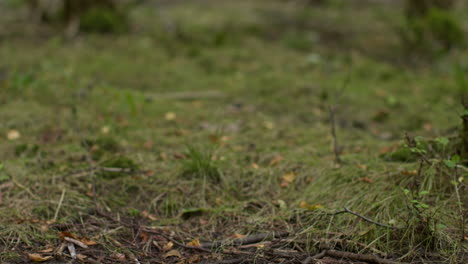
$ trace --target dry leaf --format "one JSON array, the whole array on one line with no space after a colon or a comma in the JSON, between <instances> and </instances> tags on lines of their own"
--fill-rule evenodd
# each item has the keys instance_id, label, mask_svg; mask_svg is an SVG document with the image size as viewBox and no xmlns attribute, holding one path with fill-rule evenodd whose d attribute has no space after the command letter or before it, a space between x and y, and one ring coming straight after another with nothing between
<instances>
[{"instance_id":1,"label":"dry leaf","mask_svg":"<svg viewBox=\"0 0 468 264\"><path fill-rule=\"evenodd\" d=\"M84 261L87 257L87 256L82 254L78 254L76 255L77 259L79 259L80 261Z\"/></svg>"},{"instance_id":2,"label":"dry leaf","mask_svg":"<svg viewBox=\"0 0 468 264\"><path fill-rule=\"evenodd\" d=\"M144 243L145 243L150 239L150 235L146 232L142 231L139 235L140 239L141 237L141 242Z\"/></svg>"},{"instance_id":3,"label":"dry leaf","mask_svg":"<svg viewBox=\"0 0 468 264\"><path fill-rule=\"evenodd\" d=\"M192 242L187 243L187 246L201 247L201 243L200 243L199 239L195 239L191 241Z\"/></svg>"},{"instance_id":4,"label":"dry leaf","mask_svg":"<svg viewBox=\"0 0 468 264\"><path fill-rule=\"evenodd\" d=\"M270 162L269 165L272 166L276 165L283 160L283 157L280 155L275 156Z\"/></svg>"},{"instance_id":5,"label":"dry leaf","mask_svg":"<svg viewBox=\"0 0 468 264\"><path fill-rule=\"evenodd\" d=\"M175 120L176 118L176 114L173 112L167 112L165 115L165 119L169 121Z\"/></svg>"},{"instance_id":6,"label":"dry leaf","mask_svg":"<svg viewBox=\"0 0 468 264\"><path fill-rule=\"evenodd\" d=\"M389 146L386 146L380 149L380 153L381 155L389 153L394 151L395 150L400 146L398 145L393 145Z\"/></svg>"},{"instance_id":7,"label":"dry leaf","mask_svg":"<svg viewBox=\"0 0 468 264\"><path fill-rule=\"evenodd\" d=\"M173 242L168 242L167 244L163 246L163 251L167 251L171 249L174 245Z\"/></svg>"},{"instance_id":8,"label":"dry leaf","mask_svg":"<svg viewBox=\"0 0 468 264\"><path fill-rule=\"evenodd\" d=\"M71 239L76 239L78 240L77 236L76 236L70 232L64 231L60 232L59 233L60 240L61 238L62 240L66 237L73 238Z\"/></svg>"},{"instance_id":9,"label":"dry leaf","mask_svg":"<svg viewBox=\"0 0 468 264\"><path fill-rule=\"evenodd\" d=\"M361 169L363 170L367 170L369 168L367 166L362 164L358 164L357 166Z\"/></svg>"},{"instance_id":10,"label":"dry leaf","mask_svg":"<svg viewBox=\"0 0 468 264\"><path fill-rule=\"evenodd\" d=\"M165 254L164 257L164 258L173 257L182 258L182 256L178 250L171 250Z\"/></svg>"},{"instance_id":11,"label":"dry leaf","mask_svg":"<svg viewBox=\"0 0 468 264\"><path fill-rule=\"evenodd\" d=\"M53 251L54 251L54 247L50 247L39 251L41 253L49 253Z\"/></svg>"},{"instance_id":12,"label":"dry leaf","mask_svg":"<svg viewBox=\"0 0 468 264\"><path fill-rule=\"evenodd\" d=\"M231 237L235 239L238 239L246 237L246 235L243 235L241 234L236 233L231 236Z\"/></svg>"},{"instance_id":13,"label":"dry leaf","mask_svg":"<svg viewBox=\"0 0 468 264\"><path fill-rule=\"evenodd\" d=\"M251 166L253 169L259 169L260 168L258 164L256 163L252 163Z\"/></svg>"},{"instance_id":14,"label":"dry leaf","mask_svg":"<svg viewBox=\"0 0 468 264\"><path fill-rule=\"evenodd\" d=\"M316 204L312 205L308 203L305 201L301 201L299 205L300 208L308 210L315 210L322 209L325 207L319 204Z\"/></svg>"},{"instance_id":15,"label":"dry leaf","mask_svg":"<svg viewBox=\"0 0 468 264\"><path fill-rule=\"evenodd\" d=\"M92 240L86 239L88 238L83 238L79 240L84 244L88 246L97 245L98 243Z\"/></svg>"},{"instance_id":16,"label":"dry leaf","mask_svg":"<svg viewBox=\"0 0 468 264\"><path fill-rule=\"evenodd\" d=\"M154 221L158 219L154 214L150 214L147 210L144 210L141 214L143 217L148 219Z\"/></svg>"},{"instance_id":17,"label":"dry leaf","mask_svg":"<svg viewBox=\"0 0 468 264\"><path fill-rule=\"evenodd\" d=\"M269 121L265 121L263 124L265 128L270 129L270 130L274 128L274 123Z\"/></svg>"},{"instance_id":18,"label":"dry leaf","mask_svg":"<svg viewBox=\"0 0 468 264\"><path fill-rule=\"evenodd\" d=\"M110 127L108 126L103 126L101 129L101 133L104 134L108 134L110 131Z\"/></svg>"},{"instance_id":19,"label":"dry leaf","mask_svg":"<svg viewBox=\"0 0 468 264\"><path fill-rule=\"evenodd\" d=\"M376 181L368 177L362 177L357 180L365 182L368 183L372 183Z\"/></svg>"},{"instance_id":20,"label":"dry leaf","mask_svg":"<svg viewBox=\"0 0 468 264\"><path fill-rule=\"evenodd\" d=\"M52 256L43 256L39 254L35 253L33 254L28 254L29 259L34 262L43 262L53 258Z\"/></svg>"},{"instance_id":21,"label":"dry leaf","mask_svg":"<svg viewBox=\"0 0 468 264\"><path fill-rule=\"evenodd\" d=\"M147 141L143 144L143 147L146 149L151 149L153 147L154 143L153 141L149 140Z\"/></svg>"},{"instance_id":22,"label":"dry leaf","mask_svg":"<svg viewBox=\"0 0 468 264\"><path fill-rule=\"evenodd\" d=\"M294 172L290 172L285 174L282 176L282 181L280 185L282 187L286 187L295 180L296 176L296 174Z\"/></svg>"},{"instance_id":23,"label":"dry leaf","mask_svg":"<svg viewBox=\"0 0 468 264\"><path fill-rule=\"evenodd\" d=\"M191 255L187 260L188 263L195 263L200 262L202 258L201 257L200 255Z\"/></svg>"},{"instance_id":24,"label":"dry leaf","mask_svg":"<svg viewBox=\"0 0 468 264\"><path fill-rule=\"evenodd\" d=\"M111 257L120 261L124 261L126 258L125 254L120 253L116 252L112 254L111 253Z\"/></svg>"},{"instance_id":25,"label":"dry leaf","mask_svg":"<svg viewBox=\"0 0 468 264\"><path fill-rule=\"evenodd\" d=\"M9 130L7 133L7 139L10 140L15 140L20 138L21 136L19 131L15 130Z\"/></svg>"}]
</instances>

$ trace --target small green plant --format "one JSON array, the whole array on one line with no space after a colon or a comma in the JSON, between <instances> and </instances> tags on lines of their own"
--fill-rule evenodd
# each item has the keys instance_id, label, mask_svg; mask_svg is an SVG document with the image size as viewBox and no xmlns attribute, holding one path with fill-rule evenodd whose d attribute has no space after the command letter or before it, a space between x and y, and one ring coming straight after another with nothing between
<instances>
[{"instance_id":1,"label":"small green plant","mask_svg":"<svg viewBox=\"0 0 468 264\"><path fill-rule=\"evenodd\" d=\"M222 174L219 168L217 161L213 160L214 152L212 148L202 149L200 147L196 147L190 144L187 148L187 159L183 163L183 171L182 176L189 178L196 178L205 179L209 180L213 182L221 182Z\"/></svg>"}]
</instances>

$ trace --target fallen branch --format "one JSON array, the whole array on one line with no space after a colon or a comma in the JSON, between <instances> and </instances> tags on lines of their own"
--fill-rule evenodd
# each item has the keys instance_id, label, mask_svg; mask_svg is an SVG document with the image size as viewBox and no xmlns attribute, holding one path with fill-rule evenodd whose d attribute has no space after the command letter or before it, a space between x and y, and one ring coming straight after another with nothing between
<instances>
[{"instance_id":1,"label":"fallen branch","mask_svg":"<svg viewBox=\"0 0 468 264\"><path fill-rule=\"evenodd\" d=\"M325 256L326 254L326 250L323 251L313 256L311 256L307 257L303 262L302 260L302 264L308 264L312 263L312 261L319 259Z\"/></svg>"},{"instance_id":2,"label":"fallen branch","mask_svg":"<svg viewBox=\"0 0 468 264\"><path fill-rule=\"evenodd\" d=\"M201 246L203 248L217 248L223 246L237 246L257 243L263 241L270 239L281 238L289 235L289 233L287 232L273 232L269 233L265 233L253 235L242 238L231 240L218 241L208 242L202 243Z\"/></svg>"},{"instance_id":3,"label":"fallen branch","mask_svg":"<svg viewBox=\"0 0 468 264\"><path fill-rule=\"evenodd\" d=\"M382 264L393 264L400 263L391 260L385 259L372 255L359 254L355 253L341 251L333 250L327 250L324 254L331 257L340 258L346 258L355 261L360 261L373 263Z\"/></svg>"},{"instance_id":4,"label":"fallen branch","mask_svg":"<svg viewBox=\"0 0 468 264\"><path fill-rule=\"evenodd\" d=\"M208 99L215 99L225 97L225 94L219 91L213 90L210 91L193 91L179 92L160 94L155 94L149 95L148 94L147 99L153 100L158 99L165 99L186 100Z\"/></svg>"},{"instance_id":5,"label":"fallen branch","mask_svg":"<svg viewBox=\"0 0 468 264\"><path fill-rule=\"evenodd\" d=\"M391 226L380 223L373 220L355 212L350 210L349 208L345 207L344 208L346 212L354 215L368 222L375 224L375 225L387 228L394 229L398 229L398 228Z\"/></svg>"}]
</instances>

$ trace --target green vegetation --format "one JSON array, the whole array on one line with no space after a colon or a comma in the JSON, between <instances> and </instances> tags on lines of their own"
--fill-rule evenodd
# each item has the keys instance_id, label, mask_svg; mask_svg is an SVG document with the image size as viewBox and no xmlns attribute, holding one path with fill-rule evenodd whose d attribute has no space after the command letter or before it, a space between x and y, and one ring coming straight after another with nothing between
<instances>
[{"instance_id":1,"label":"green vegetation","mask_svg":"<svg viewBox=\"0 0 468 264\"><path fill-rule=\"evenodd\" d=\"M162 4L158 8L145 4L132 10L129 20L136 28L135 32L116 35L82 34L72 41L62 39L59 34L37 30L35 25L15 23L7 32L0 30L0 177L0 263L19 263L31 253L60 245L60 232L66 231L97 241L96 252L106 257L102 263L112 263L120 253L138 258L141 262L177 263L176 257L162 258L156 246L138 230L138 225L164 231L185 243L194 239L213 240L273 230L287 230L295 235L287 246L312 255L321 252L324 239L354 242L346 245L332 242L331 248L361 253L385 252L393 259L410 263L420 259L457 263L466 249L466 211L463 194L466 190L466 108L459 101L466 93L468 50L453 48L428 64L409 59L394 26L406 22L400 6L388 4L331 1L319 6L302 7L282 1L185 1L181 3ZM341 164L336 164L330 125L330 103L334 106ZM459 21L468 21L468 7L462 6L449 15ZM348 212L341 212L345 207L380 224L372 223ZM456 24L456 38L467 30L466 25ZM0 10L0 24L10 25L10 21ZM259 263L266 263L266 253L259 257ZM10 15L21 11L11 8Z\"/></svg>"}]
</instances>

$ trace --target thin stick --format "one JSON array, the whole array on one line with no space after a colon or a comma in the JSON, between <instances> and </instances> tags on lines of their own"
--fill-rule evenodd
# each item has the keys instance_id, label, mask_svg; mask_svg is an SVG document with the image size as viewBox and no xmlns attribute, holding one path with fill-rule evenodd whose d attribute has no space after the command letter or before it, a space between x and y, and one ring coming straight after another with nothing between
<instances>
[{"instance_id":1,"label":"thin stick","mask_svg":"<svg viewBox=\"0 0 468 264\"><path fill-rule=\"evenodd\" d=\"M303 262L302 260L302 264L307 264L312 263L313 260L316 260L321 258L325 256L327 251L325 250L323 250L323 251L313 256L311 256L307 257Z\"/></svg>"},{"instance_id":2,"label":"thin stick","mask_svg":"<svg viewBox=\"0 0 468 264\"><path fill-rule=\"evenodd\" d=\"M333 150L335 157L335 161L337 164L341 164L342 162L341 158L340 157L340 148L338 142L336 131L335 109L335 107L331 106L330 106L328 108L329 112L330 124L330 126L333 143Z\"/></svg>"},{"instance_id":3,"label":"thin stick","mask_svg":"<svg viewBox=\"0 0 468 264\"><path fill-rule=\"evenodd\" d=\"M266 233L253 235L238 239L223 241L218 241L202 243L201 247L206 248L215 248L223 246L237 246L257 243L268 239L272 239L284 237L289 235L289 233L287 232L272 232L270 233Z\"/></svg>"},{"instance_id":4,"label":"thin stick","mask_svg":"<svg viewBox=\"0 0 468 264\"><path fill-rule=\"evenodd\" d=\"M344 208L346 212L354 215L366 221L382 227L384 227L392 229L398 229L398 228L391 226L380 223L373 220L355 212L350 210L349 208L345 207Z\"/></svg>"},{"instance_id":5,"label":"thin stick","mask_svg":"<svg viewBox=\"0 0 468 264\"><path fill-rule=\"evenodd\" d=\"M326 250L326 255L337 258L345 258L356 261L361 261L380 264L396 264L397 262L391 260L385 259L372 255L367 255L348 252L333 250Z\"/></svg>"},{"instance_id":6,"label":"thin stick","mask_svg":"<svg viewBox=\"0 0 468 264\"><path fill-rule=\"evenodd\" d=\"M62 193L56 210L54 215L53 222L55 222L56 221L61 207L63 202L66 190L65 187L62 191Z\"/></svg>"}]
</instances>

